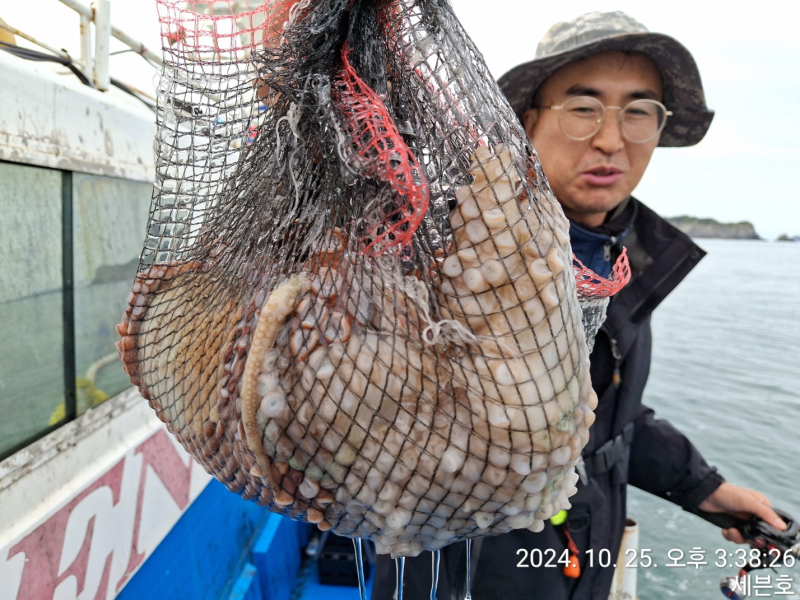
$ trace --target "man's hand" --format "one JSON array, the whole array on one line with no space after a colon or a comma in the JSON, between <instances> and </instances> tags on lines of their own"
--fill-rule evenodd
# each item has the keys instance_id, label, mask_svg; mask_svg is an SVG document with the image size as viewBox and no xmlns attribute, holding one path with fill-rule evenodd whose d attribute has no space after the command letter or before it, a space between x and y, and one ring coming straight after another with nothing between
<instances>
[{"instance_id":1,"label":"man's hand","mask_svg":"<svg viewBox=\"0 0 800 600\"><path fill-rule=\"evenodd\" d=\"M704 511L714 513L727 513L743 519L749 519L754 515L776 528L783 531L787 526L771 508L771 502L760 492L724 482L697 507ZM722 534L725 539L737 543L745 543L744 539L736 528L722 530Z\"/></svg>"}]
</instances>

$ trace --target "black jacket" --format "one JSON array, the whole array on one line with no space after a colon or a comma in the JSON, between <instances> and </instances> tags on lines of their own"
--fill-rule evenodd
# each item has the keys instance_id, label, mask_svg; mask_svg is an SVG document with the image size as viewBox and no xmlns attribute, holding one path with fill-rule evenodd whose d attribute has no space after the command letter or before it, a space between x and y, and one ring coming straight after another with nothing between
<instances>
[{"instance_id":1,"label":"black jacket","mask_svg":"<svg viewBox=\"0 0 800 600\"><path fill-rule=\"evenodd\" d=\"M714 468L709 467L689 440L666 421L655 419L653 411L641 402L651 363L650 314L706 254L685 235L632 197L629 205L631 225L617 243L627 248L632 271L632 281L610 302L607 320L598 334L591 358L591 377L599 401L589 443L582 454L588 458L610 440L626 432L623 456L610 470L590 476L588 486L579 483L566 526L578 547L582 575L578 580L565 578L557 561L568 546L564 529L547 524L541 533L519 530L473 542L473 596L481 600L510 598L532 600L608 600L614 568L600 568L600 552L608 551L611 563L616 561L626 520L626 483L630 484L689 509L695 508L724 481ZM444 548L438 599L464 598L464 542ZM431 579L431 555L425 552L419 558L406 560L404 598L409 600L428 599ZM387 557L379 557L373 600L390 600L395 586L394 563ZM520 566L535 548L542 552L545 560L552 556L554 566L536 568Z\"/></svg>"}]
</instances>

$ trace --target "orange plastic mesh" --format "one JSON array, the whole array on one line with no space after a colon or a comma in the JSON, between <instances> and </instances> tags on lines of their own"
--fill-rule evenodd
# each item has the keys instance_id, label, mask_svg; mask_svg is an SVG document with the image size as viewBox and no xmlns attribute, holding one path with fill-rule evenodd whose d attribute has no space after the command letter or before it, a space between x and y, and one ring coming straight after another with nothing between
<instances>
[{"instance_id":1,"label":"orange plastic mesh","mask_svg":"<svg viewBox=\"0 0 800 600\"><path fill-rule=\"evenodd\" d=\"M362 241L366 254L379 255L392 246L404 247L410 243L423 217L428 210L429 190L417 160L401 136L383 101L358 75L348 60L350 48L346 42L342 50L343 67L332 86L332 98L343 116L345 129L352 140L351 155L348 162L353 169L367 177L388 183L395 192L394 206L379 206L376 215L369 215L370 227Z\"/></svg>"},{"instance_id":2,"label":"orange plastic mesh","mask_svg":"<svg viewBox=\"0 0 800 600\"><path fill-rule=\"evenodd\" d=\"M631 272L627 254L627 249L623 248L622 252L615 264L610 279L605 279L586 266L573 254L573 268L578 296L586 298L598 298L611 297L621 290L630 280Z\"/></svg>"}]
</instances>

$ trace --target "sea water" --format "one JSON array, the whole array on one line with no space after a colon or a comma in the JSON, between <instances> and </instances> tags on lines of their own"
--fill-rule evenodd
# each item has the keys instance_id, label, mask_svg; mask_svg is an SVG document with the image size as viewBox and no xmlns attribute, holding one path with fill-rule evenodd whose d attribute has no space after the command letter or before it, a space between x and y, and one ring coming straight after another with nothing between
<instances>
[{"instance_id":1,"label":"sea water","mask_svg":"<svg viewBox=\"0 0 800 600\"><path fill-rule=\"evenodd\" d=\"M763 492L774 504L800 519L800 243L720 240L697 240L709 254L653 314L653 367L644 396L644 402L684 433L729 482ZM640 525L639 549L649 549L655 566L638 569L638 595L641 600L685 599L692 600L724 598L718 589L721 577L738 573L736 549L744 548L723 539L719 529L669 502L630 487L628 512ZM763 597L800 598L800 564L792 568L756 571L766 587L759 591ZM791 578L796 596L777 596L779 574ZM688 566L694 547L707 565ZM682 551L681 567L667 567Z\"/></svg>"}]
</instances>

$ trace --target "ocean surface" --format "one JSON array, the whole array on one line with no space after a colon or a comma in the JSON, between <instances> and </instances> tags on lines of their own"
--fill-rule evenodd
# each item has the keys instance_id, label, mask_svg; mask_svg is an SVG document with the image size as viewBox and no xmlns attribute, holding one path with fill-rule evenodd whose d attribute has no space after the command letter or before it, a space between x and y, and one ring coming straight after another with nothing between
<instances>
[{"instance_id":1,"label":"ocean surface","mask_svg":"<svg viewBox=\"0 0 800 600\"><path fill-rule=\"evenodd\" d=\"M660 417L669 420L695 444L706 459L731 483L761 491L774 503L800 520L800 304L800 243L721 240L697 240L709 254L653 314L653 366L643 401ZM737 545L726 541L715 527L669 502L630 487L628 514L639 522L640 530L639 549L650 549L655 567L638 569L638 595L640 600L664 600L674 598L689 600L722 599L719 583L723 576L736 575ZM800 598L800 564L792 568L756 571L765 587L752 591L749 597ZM671 556L679 557L683 551L685 565L693 548L700 548L708 565L667 568ZM779 575L792 580L793 596L779 595ZM719 568L714 563L721 560L719 550L725 550L727 567Z\"/></svg>"}]
</instances>

